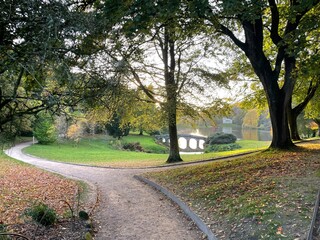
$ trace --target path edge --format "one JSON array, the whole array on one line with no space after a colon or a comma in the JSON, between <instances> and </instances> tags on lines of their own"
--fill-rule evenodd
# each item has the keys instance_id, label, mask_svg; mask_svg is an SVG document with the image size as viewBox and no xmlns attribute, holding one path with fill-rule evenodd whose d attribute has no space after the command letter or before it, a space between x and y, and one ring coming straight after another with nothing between
<instances>
[{"instance_id":1,"label":"path edge","mask_svg":"<svg viewBox=\"0 0 320 240\"><path fill-rule=\"evenodd\" d=\"M162 193L168 198L178 205L183 211L197 226L203 233L207 236L208 240L218 240L214 234L208 226L201 220L199 216L198 216L183 202L176 196L172 193L163 187L150 180L138 175L134 175L133 177L138 180L154 188Z\"/></svg>"},{"instance_id":2,"label":"path edge","mask_svg":"<svg viewBox=\"0 0 320 240\"><path fill-rule=\"evenodd\" d=\"M316 221L319 210L320 196L320 190L319 190L316 197L315 206L314 204L313 214L310 226L307 237L307 240L312 240L313 238L313 234Z\"/></svg>"}]
</instances>

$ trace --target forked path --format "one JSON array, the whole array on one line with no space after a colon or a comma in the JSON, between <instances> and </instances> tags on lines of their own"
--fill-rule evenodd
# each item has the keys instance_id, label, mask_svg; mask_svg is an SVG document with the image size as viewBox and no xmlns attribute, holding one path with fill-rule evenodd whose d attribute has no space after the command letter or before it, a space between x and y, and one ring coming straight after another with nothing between
<instances>
[{"instance_id":1,"label":"forked path","mask_svg":"<svg viewBox=\"0 0 320 240\"><path fill-rule=\"evenodd\" d=\"M184 217L184 214L179 211L175 205L154 190L133 178L134 175L147 170L131 169L114 169L90 167L73 165L49 161L23 154L22 149L31 144L29 143L22 143L6 151L6 154L14 158L47 170L61 174L65 176L85 180L94 184L98 187L100 194L100 202L94 217L98 220L100 227L95 239L108 240L190 240L202 239L202 235L192 223Z\"/></svg>"}]
</instances>

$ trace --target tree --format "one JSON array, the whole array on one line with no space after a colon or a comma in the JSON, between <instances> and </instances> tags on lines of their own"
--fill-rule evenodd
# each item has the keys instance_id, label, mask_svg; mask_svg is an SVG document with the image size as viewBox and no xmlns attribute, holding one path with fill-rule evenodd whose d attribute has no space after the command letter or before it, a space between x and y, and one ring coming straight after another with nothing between
<instances>
[{"instance_id":1,"label":"tree","mask_svg":"<svg viewBox=\"0 0 320 240\"><path fill-rule=\"evenodd\" d=\"M293 93L292 98L288 106L287 112L288 116L288 121L290 133L292 140L300 140L298 128L298 117L303 111L307 105L314 96L319 86L319 81L315 75L315 71L313 71L307 68L305 62L301 64L304 64L303 71L299 66L298 68L300 73ZM255 81L251 85L251 92L245 96L245 100L241 103L249 108L256 107L261 110L265 109L267 102L263 88L260 86L259 82Z\"/></svg>"},{"instance_id":2,"label":"tree","mask_svg":"<svg viewBox=\"0 0 320 240\"><path fill-rule=\"evenodd\" d=\"M319 131L318 134L320 137L320 100L319 102L320 95L320 91L318 88L318 91L316 91L314 98L309 102L306 108L304 113L304 117L307 119L312 119L318 126Z\"/></svg>"},{"instance_id":3,"label":"tree","mask_svg":"<svg viewBox=\"0 0 320 240\"><path fill-rule=\"evenodd\" d=\"M129 123L132 128L138 130L140 135L143 135L143 132L153 132L158 131L164 128L166 122L164 119L163 112L159 106L148 98L144 92L138 90L138 92L134 91L132 92L132 96L130 99L126 94L127 104L122 105L122 109L126 109L123 111L124 115L122 117L123 121ZM150 85L147 89L153 89Z\"/></svg>"},{"instance_id":4,"label":"tree","mask_svg":"<svg viewBox=\"0 0 320 240\"><path fill-rule=\"evenodd\" d=\"M86 108L86 116L89 121L95 124L114 126L111 128L117 128L121 136L123 135L121 129L132 129L139 130L140 132L153 132L164 128L165 124L164 117L160 107L153 102L142 92L137 89L135 90L122 86L121 91L112 98L103 98L98 102Z\"/></svg>"},{"instance_id":5,"label":"tree","mask_svg":"<svg viewBox=\"0 0 320 240\"><path fill-rule=\"evenodd\" d=\"M55 127L53 118L49 115L44 113L40 113L37 118L35 122L34 129L33 134L34 132L34 137L37 139L40 144L44 144L44 145L48 144L53 143L57 140L57 132Z\"/></svg>"},{"instance_id":6,"label":"tree","mask_svg":"<svg viewBox=\"0 0 320 240\"><path fill-rule=\"evenodd\" d=\"M126 136L129 134L130 128L130 123L122 124L121 123L121 117L118 113L114 113L112 118L106 125L106 129L109 135L114 136L112 137L117 138L119 139L124 136Z\"/></svg>"},{"instance_id":7,"label":"tree","mask_svg":"<svg viewBox=\"0 0 320 240\"><path fill-rule=\"evenodd\" d=\"M55 27L59 27L59 20L57 15L52 14L53 6L60 8L59 4L48 3L46 6L40 7L42 1L34 1L31 3L28 1L6 1L1 4L0 27L0 88L0 132L5 124L11 122L17 117L27 114L34 114L44 109L46 104L41 101L41 88L43 81L42 77L43 73L41 70L44 65L44 58L45 54L51 54L45 49L45 45L50 48L55 39L51 39ZM36 81L40 81L34 92L29 90L37 85ZM49 23L50 16L53 21L57 23ZM31 99L35 101L29 101Z\"/></svg>"},{"instance_id":8,"label":"tree","mask_svg":"<svg viewBox=\"0 0 320 240\"><path fill-rule=\"evenodd\" d=\"M319 80L316 80L315 83L311 80L306 94L304 94L305 98L301 100L301 102L294 107L290 106L288 106L287 115L288 113L288 120L291 137L294 140L299 140L301 139L298 131L297 119L299 115L303 112L307 105L314 96L319 86L320 82ZM289 104L292 105L292 103Z\"/></svg>"},{"instance_id":9,"label":"tree","mask_svg":"<svg viewBox=\"0 0 320 240\"><path fill-rule=\"evenodd\" d=\"M106 84L101 86L99 80L94 76L93 80L86 72L75 71L75 66L83 63L86 59L78 56L84 56L86 51L82 44L84 28L87 32L95 30L91 26L91 13L78 10L77 3L71 0L61 1L50 0L46 1L38 0L29 1L25 0L2 1L0 8L0 124L0 132L10 129L12 124L19 126L23 116L35 115L44 110L49 110L56 113L64 110L65 107L74 107L85 98L95 99L92 97L98 87L103 90Z\"/></svg>"},{"instance_id":10,"label":"tree","mask_svg":"<svg viewBox=\"0 0 320 240\"><path fill-rule=\"evenodd\" d=\"M232 111L231 115L233 124L235 124L241 126L242 126L243 122L243 119L246 114L246 111L239 106L239 104L234 104L232 107Z\"/></svg>"},{"instance_id":11,"label":"tree","mask_svg":"<svg viewBox=\"0 0 320 240\"><path fill-rule=\"evenodd\" d=\"M58 106L66 92L62 93L61 88L64 83L68 82L67 74L55 79L54 72L64 69L70 73L70 69L66 66L64 61L68 47L68 43L64 40L74 33L68 31L72 28L65 23L71 22L70 9L67 1L62 2L49 0L44 2L40 0L29 1L23 0L22 1L13 0L1 2L0 27L0 132L5 130L6 126L18 121L22 116L29 115L34 115L43 110ZM59 83L53 84L54 80Z\"/></svg>"},{"instance_id":12,"label":"tree","mask_svg":"<svg viewBox=\"0 0 320 240\"><path fill-rule=\"evenodd\" d=\"M250 109L245 115L243 119L243 125L241 126L245 127L254 128L258 128L259 126L259 112L255 109Z\"/></svg>"},{"instance_id":13,"label":"tree","mask_svg":"<svg viewBox=\"0 0 320 240\"><path fill-rule=\"evenodd\" d=\"M288 119L287 110L290 104L297 77L296 66L297 61L302 57L308 47L308 34L318 29L315 19L319 17L318 11L319 1L292 1L288 2L271 0L265 1L226 1L212 2L194 1L194 5L198 15L204 19L215 31L231 40L235 46L245 54L262 85L267 98L272 126L273 136L270 147L275 148L286 149L294 146L291 139L288 124ZM272 51L265 51L265 44L272 45Z\"/></svg>"},{"instance_id":14,"label":"tree","mask_svg":"<svg viewBox=\"0 0 320 240\"><path fill-rule=\"evenodd\" d=\"M67 131L67 132L66 136L70 139L74 141L78 144L81 139L81 138L83 134L83 129L80 124L81 123L77 123L70 125Z\"/></svg>"},{"instance_id":15,"label":"tree","mask_svg":"<svg viewBox=\"0 0 320 240\"><path fill-rule=\"evenodd\" d=\"M320 63L320 57L318 53L320 49L320 45L318 40L320 36L320 29L318 28L308 33L308 37L306 39L307 51L303 51L300 58L299 56L300 61L297 62L297 82L294 90L294 94L292 98L292 103L288 110L288 117L291 136L293 140L300 140L297 124L297 118L299 114L301 114L308 104L314 97L319 88L320 82L320 71L318 67L317 67Z\"/></svg>"},{"instance_id":16,"label":"tree","mask_svg":"<svg viewBox=\"0 0 320 240\"><path fill-rule=\"evenodd\" d=\"M194 94L197 88L203 91L215 80L221 83L224 79L206 69L200 68L201 58L206 54L202 46L204 39L199 33L201 32L200 25L191 23L186 14L188 8L178 1L137 1L135 2L125 1L115 4L114 1L104 1L101 5L97 4L96 6L102 14L100 18L104 17L108 23L107 26L112 26L112 29L104 30L102 32L108 31L109 35L105 36L108 40L108 46L113 45L112 50L107 53L115 63L116 67L122 71L122 75L128 81L132 82L142 90L149 98L149 100L160 105L162 110L166 112L170 139L170 151L167 162L176 162L182 160L179 153L177 130L177 109L183 106L183 94ZM146 87L150 84L150 80L155 88L151 90ZM210 48L207 49L208 53Z\"/></svg>"}]
</instances>

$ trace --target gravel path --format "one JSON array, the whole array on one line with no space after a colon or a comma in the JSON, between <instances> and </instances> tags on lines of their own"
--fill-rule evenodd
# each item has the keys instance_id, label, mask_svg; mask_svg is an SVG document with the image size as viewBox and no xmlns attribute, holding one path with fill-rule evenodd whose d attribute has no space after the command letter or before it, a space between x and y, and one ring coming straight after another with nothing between
<instances>
[{"instance_id":1,"label":"gravel path","mask_svg":"<svg viewBox=\"0 0 320 240\"><path fill-rule=\"evenodd\" d=\"M99 190L100 194L100 203L95 215L100 227L95 239L112 240L183 240L191 240L202 239L202 235L190 220L185 218L184 214L173 204L162 195L132 177L147 170L140 169L114 169L80 166L48 161L23 154L21 150L32 143L22 143L6 151L6 154L14 158L47 170L61 174L65 176L84 180L95 184Z\"/></svg>"}]
</instances>

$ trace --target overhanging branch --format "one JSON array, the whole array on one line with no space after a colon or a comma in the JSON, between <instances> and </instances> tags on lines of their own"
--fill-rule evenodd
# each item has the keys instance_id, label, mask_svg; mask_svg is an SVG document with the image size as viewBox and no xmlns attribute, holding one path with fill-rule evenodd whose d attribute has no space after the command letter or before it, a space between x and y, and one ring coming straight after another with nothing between
<instances>
[{"instance_id":1,"label":"overhanging branch","mask_svg":"<svg viewBox=\"0 0 320 240\"><path fill-rule=\"evenodd\" d=\"M221 29L219 30L218 31L226 35L241 49L245 52L247 51L247 49L246 44L238 39L231 30L224 26L225 25L220 24L219 28Z\"/></svg>"}]
</instances>

